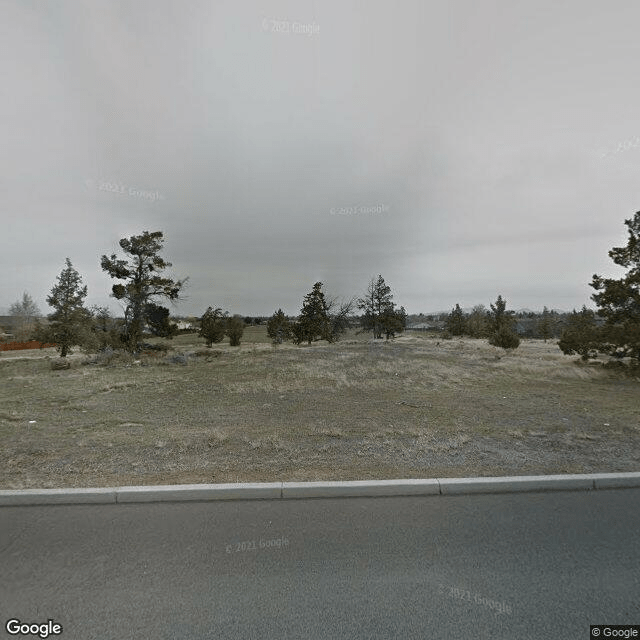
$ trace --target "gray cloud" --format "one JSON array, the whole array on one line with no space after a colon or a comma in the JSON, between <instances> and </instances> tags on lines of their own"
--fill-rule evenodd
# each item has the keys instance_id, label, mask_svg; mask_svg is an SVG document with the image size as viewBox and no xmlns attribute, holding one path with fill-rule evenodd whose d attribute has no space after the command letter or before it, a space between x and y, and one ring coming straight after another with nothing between
<instances>
[{"instance_id":1,"label":"gray cloud","mask_svg":"<svg viewBox=\"0 0 640 640\"><path fill-rule=\"evenodd\" d=\"M588 302L591 273L610 269L607 251L624 237L623 220L637 211L640 147L602 157L602 152L640 134L637 123L638 87L632 81L640 47L635 31L640 11L635 2L619 3L615 12L596 2L509 4L504 3L374 2L193 2L157 1L99 3L62 1L57 3L4 2L1 9L0 68L4 77L0 116L4 152L0 161L0 193L3 210L2 249L5 267L0 274L0 307L7 307L27 289L46 312L45 298L68 255L89 284L89 301L118 307L108 298L111 282L99 269L99 255L116 251L119 238L148 230L163 229L174 274L190 278L187 298L175 312L200 315L209 303L245 314L267 314L280 307L294 314L315 281L322 280L331 294L360 296L371 277L381 272L410 313L492 301L501 292L514 306L570 308Z\"/></svg>"}]
</instances>

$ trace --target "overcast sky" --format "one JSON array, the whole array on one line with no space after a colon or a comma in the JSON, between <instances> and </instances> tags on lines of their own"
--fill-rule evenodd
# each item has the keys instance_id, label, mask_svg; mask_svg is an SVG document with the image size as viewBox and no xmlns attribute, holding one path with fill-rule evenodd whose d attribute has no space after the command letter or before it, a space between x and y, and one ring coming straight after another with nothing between
<instances>
[{"instance_id":1,"label":"overcast sky","mask_svg":"<svg viewBox=\"0 0 640 640\"><path fill-rule=\"evenodd\" d=\"M491 303L501 293L510 308L577 308L590 303L592 274L621 277L606 252L627 242L624 221L640 209L640 2L592 1L267 0L5 1L0 4L0 183L1 313L28 290L44 314L52 311L44 301L69 256L90 290L86 303L121 308L109 295L113 282L100 268L100 255L119 251L118 240L148 230L165 232L165 258L173 263L171 275L190 278L184 299L171 312L177 315L201 315L209 305L245 315L268 315L279 307L295 315L315 281L322 281L328 294L346 298L362 294L371 278L381 273L409 314Z\"/></svg>"}]
</instances>

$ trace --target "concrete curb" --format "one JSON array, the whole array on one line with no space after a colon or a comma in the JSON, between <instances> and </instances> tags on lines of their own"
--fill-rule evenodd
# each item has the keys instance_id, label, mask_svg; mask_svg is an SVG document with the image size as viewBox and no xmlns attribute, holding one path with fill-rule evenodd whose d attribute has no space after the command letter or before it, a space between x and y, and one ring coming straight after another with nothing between
<instances>
[{"instance_id":1,"label":"concrete curb","mask_svg":"<svg viewBox=\"0 0 640 640\"><path fill-rule=\"evenodd\" d=\"M552 491L595 490L640 487L640 472L612 473L476 478L406 479L372 481L284 482L245 484L209 484L91 488L0 490L0 506L20 506L78 504L103 504L194 501L363 497L434 495L451 495Z\"/></svg>"}]
</instances>

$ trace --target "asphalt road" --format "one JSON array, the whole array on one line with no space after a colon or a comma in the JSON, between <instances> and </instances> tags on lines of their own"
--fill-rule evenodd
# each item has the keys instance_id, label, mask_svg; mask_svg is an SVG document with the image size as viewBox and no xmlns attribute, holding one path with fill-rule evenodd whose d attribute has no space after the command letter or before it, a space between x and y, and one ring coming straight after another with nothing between
<instances>
[{"instance_id":1,"label":"asphalt road","mask_svg":"<svg viewBox=\"0 0 640 640\"><path fill-rule=\"evenodd\" d=\"M252 501L195 503L16 507L0 507L0 637L22 638L5 631L6 621L13 618L25 623L58 622L64 640L186 639L386 638L417 639L589 639L589 624L640 624L640 489L579 492L556 492L495 495Z\"/></svg>"}]
</instances>

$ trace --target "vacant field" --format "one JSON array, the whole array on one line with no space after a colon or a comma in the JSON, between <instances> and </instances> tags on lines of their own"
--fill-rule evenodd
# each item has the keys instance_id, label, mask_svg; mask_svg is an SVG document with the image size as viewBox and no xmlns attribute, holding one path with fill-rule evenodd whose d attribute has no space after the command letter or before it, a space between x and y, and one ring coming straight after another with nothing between
<instances>
[{"instance_id":1,"label":"vacant field","mask_svg":"<svg viewBox=\"0 0 640 640\"><path fill-rule=\"evenodd\" d=\"M510 354L478 340L442 340L414 333L384 344L350 333L340 343L271 347L263 327L251 327L246 330L241 348L222 343L208 350L196 335L183 335L169 343L174 362L161 356L143 356L139 362L113 362L111 367L83 363L88 357L74 353L70 370L52 372L48 358L57 356L52 349L0 354L0 488L19 488L254 481L406 478L629 471L640 470L640 382L562 355L554 342L526 341Z\"/></svg>"}]
</instances>

